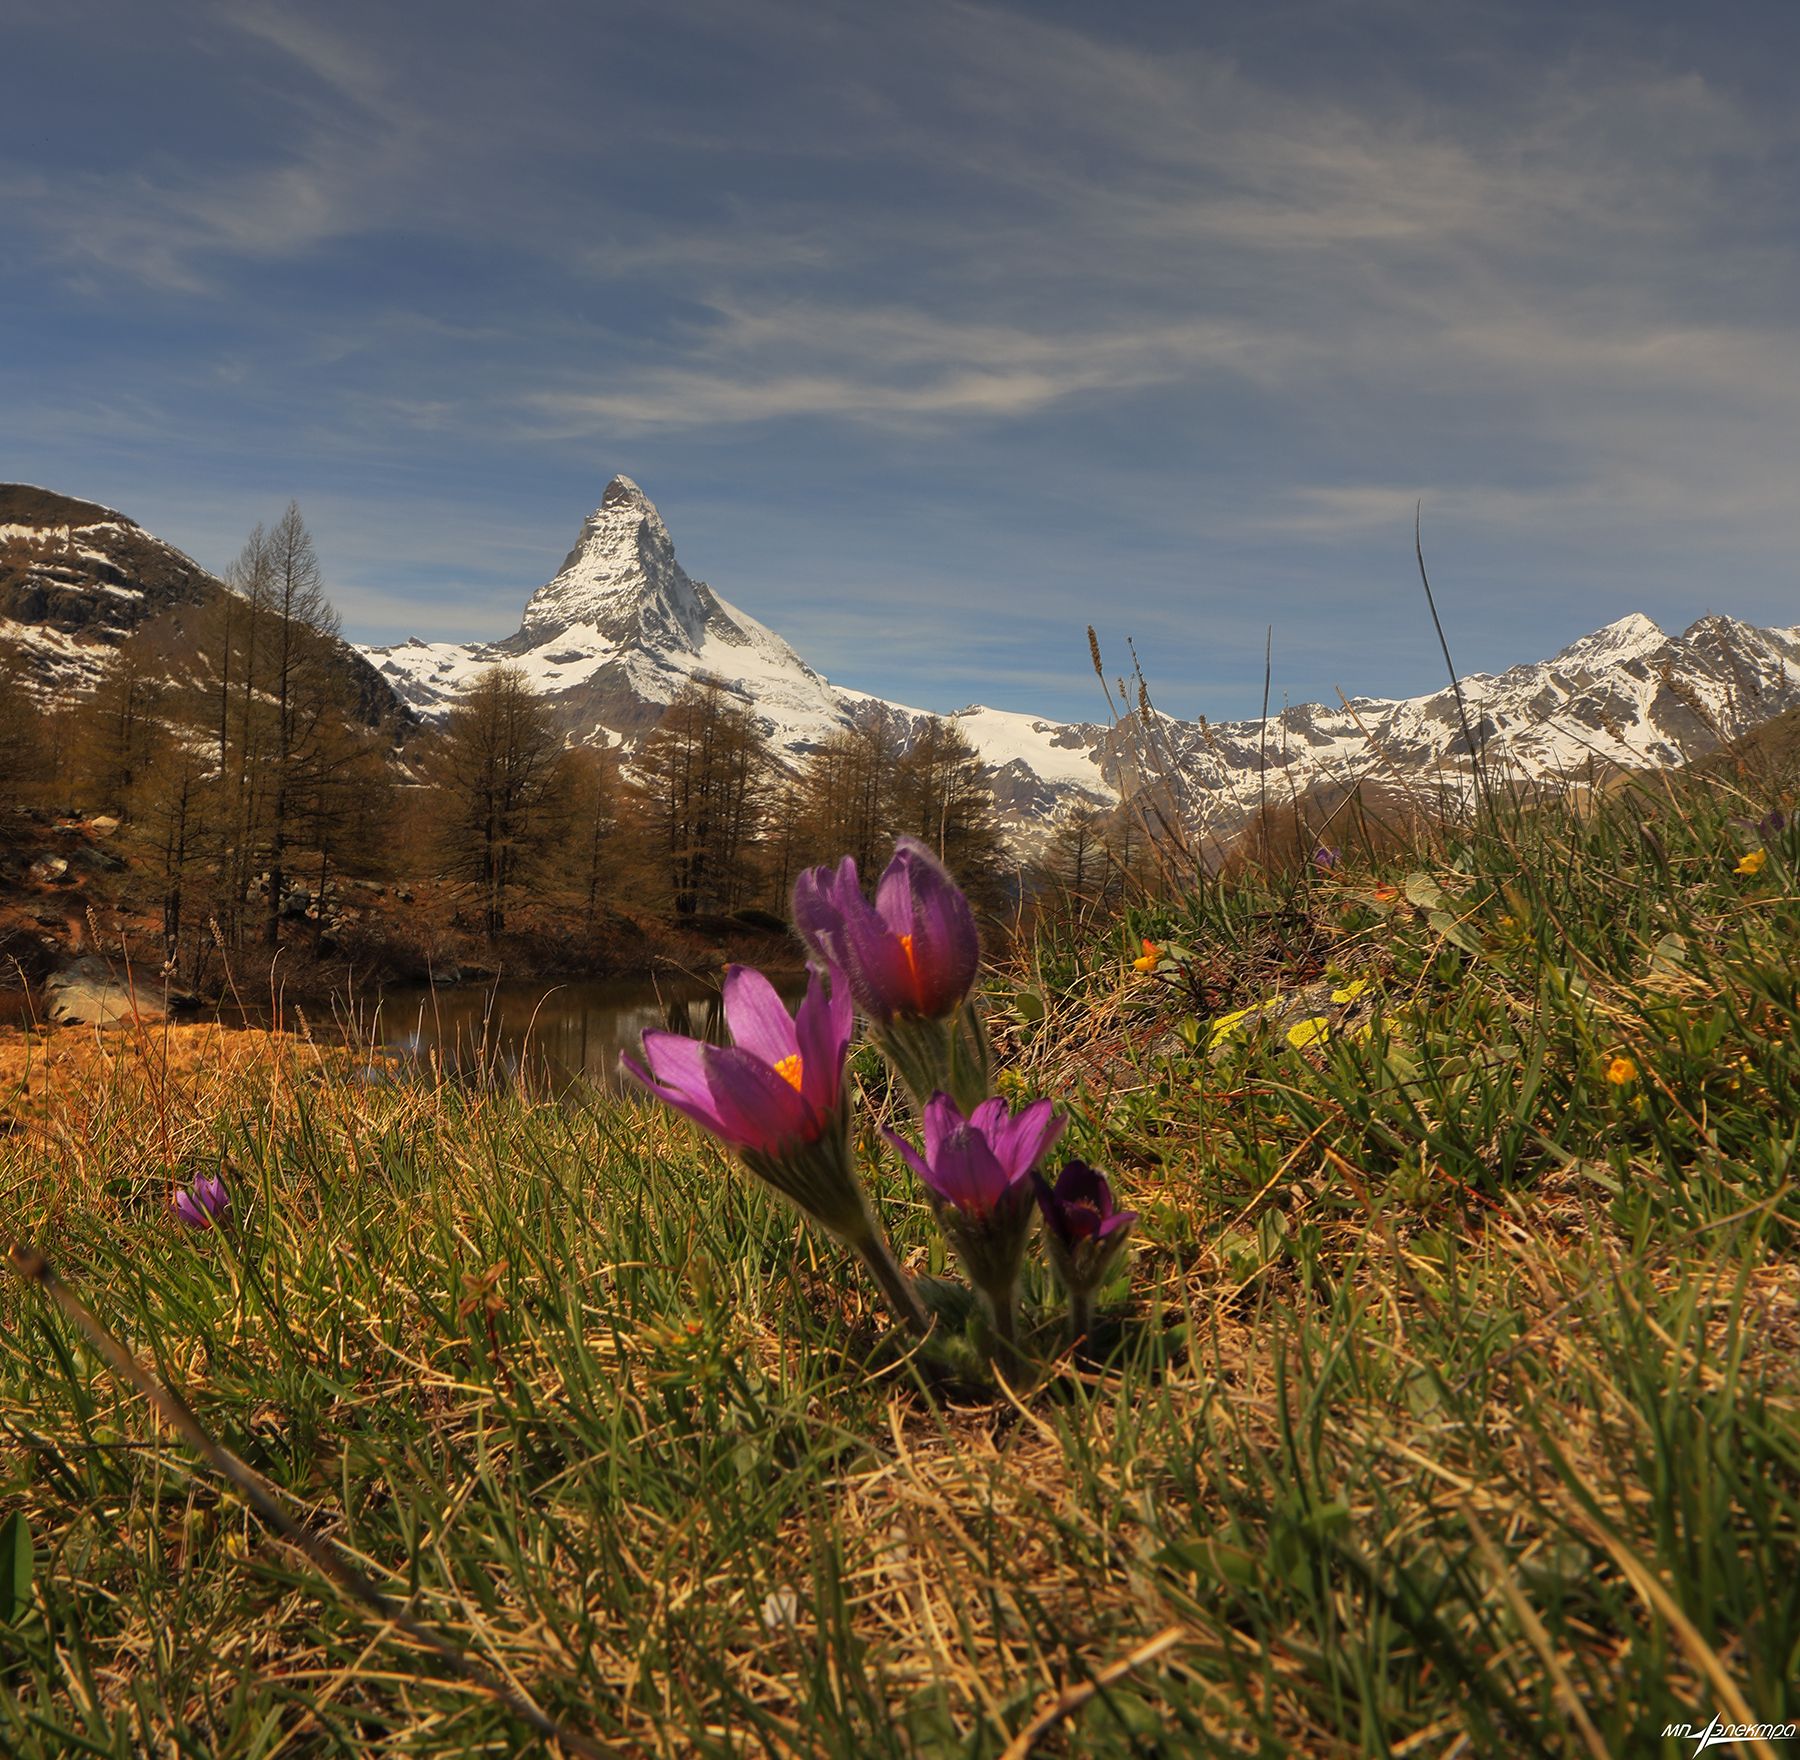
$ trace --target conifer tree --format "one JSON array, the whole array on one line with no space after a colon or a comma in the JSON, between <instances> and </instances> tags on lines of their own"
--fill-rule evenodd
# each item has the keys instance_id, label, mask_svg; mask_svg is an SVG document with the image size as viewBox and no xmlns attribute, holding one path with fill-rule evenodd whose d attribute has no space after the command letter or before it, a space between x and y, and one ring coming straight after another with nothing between
<instances>
[{"instance_id":1,"label":"conifer tree","mask_svg":"<svg viewBox=\"0 0 1800 1760\"><path fill-rule=\"evenodd\" d=\"M324 750L335 722L347 720L347 707L334 687L333 649L339 628L337 614L325 596L316 551L296 503L291 502L267 538L271 728L269 783L267 945L276 946L288 878L286 862L307 790L318 788L316 771L329 760Z\"/></svg>"},{"instance_id":2,"label":"conifer tree","mask_svg":"<svg viewBox=\"0 0 1800 1760\"><path fill-rule=\"evenodd\" d=\"M636 800L661 866L661 894L678 917L737 909L758 895L761 822L775 782L774 763L754 715L717 680L699 680L682 689L637 753Z\"/></svg>"},{"instance_id":3,"label":"conifer tree","mask_svg":"<svg viewBox=\"0 0 1800 1760\"><path fill-rule=\"evenodd\" d=\"M1005 896L1006 853L998 831L992 794L978 752L953 722L935 716L918 728L894 772L895 829L916 836L933 848L970 895L991 909Z\"/></svg>"},{"instance_id":4,"label":"conifer tree","mask_svg":"<svg viewBox=\"0 0 1800 1760\"><path fill-rule=\"evenodd\" d=\"M798 846L793 869L849 854L856 859L860 872L875 872L885 861L898 827L900 768L904 739L901 718L883 704L869 704L857 713L849 727L829 738L806 760L790 790L783 814L783 839Z\"/></svg>"},{"instance_id":5,"label":"conifer tree","mask_svg":"<svg viewBox=\"0 0 1800 1760\"><path fill-rule=\"evenodd\" d=\"M499 664L480 673L446 715L427 766L436 790L436 841L445 876L478 901L490 940L505 932L509 903L519 888L544 874L567 827L567 779L562 740L549 710L520 668Z\"/></svg>"}]
</instances>

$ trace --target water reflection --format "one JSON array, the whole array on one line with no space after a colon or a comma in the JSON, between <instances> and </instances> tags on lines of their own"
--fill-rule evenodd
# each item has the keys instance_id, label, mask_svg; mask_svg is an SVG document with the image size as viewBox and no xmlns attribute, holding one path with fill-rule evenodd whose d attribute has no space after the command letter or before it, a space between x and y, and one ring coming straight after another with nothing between
<instances>
[{"instance_id":1,"label":"water reflection","mask_svg":"<svg viewBox=\"0 0 1800 1760\"><path fill-rule=\"evenodd\" d=\"M388 1050L455 1079L560 1091L578 1080L616 1091L621 1085L617 1064L621 1051L637 1052L642 1031L656 1027L720 1043L726 1036L718 987L693 978L504 984L478 988L388 990L382 997L369 1037ZM791 998L804 986L797 980L776 986Z\"/></svg>"}]
</instances>

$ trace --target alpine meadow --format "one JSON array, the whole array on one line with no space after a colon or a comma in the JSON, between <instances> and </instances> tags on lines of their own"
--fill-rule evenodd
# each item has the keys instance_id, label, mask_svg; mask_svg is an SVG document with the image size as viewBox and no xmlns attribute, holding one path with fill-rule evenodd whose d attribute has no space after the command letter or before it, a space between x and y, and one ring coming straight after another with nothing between
<instances>
[{"instance_id":1,"label":"alpine meadow","mask_svg":"<svg viewBox=\"0 0 1800 1760\"><path fill-rule=\"evenodd\" d=\"M89 0L8 20L0 140L0 1743L4 1760L1289 1760L1800 1756L1800 685L1796 14L1785 5L1285 0L1254 8L923 0L899 10L773 0L390 8Z\"/></svg>"}]
</instances>

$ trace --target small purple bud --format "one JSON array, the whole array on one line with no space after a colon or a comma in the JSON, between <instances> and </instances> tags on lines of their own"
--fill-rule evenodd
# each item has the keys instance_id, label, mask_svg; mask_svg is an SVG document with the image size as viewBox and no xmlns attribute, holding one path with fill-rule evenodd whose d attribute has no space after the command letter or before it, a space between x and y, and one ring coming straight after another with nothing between
<instances>
[{"instance_id":1,"label":"small purple bud","mask_svg":"<svg viewBox=\"0 0 1800 1760\"><path fill-rule=\"evenodd\" d=\"M1044 1217L1049 1255L1070 1300L1071 1330L1076 1337L1087 1331L1093 1291L1104 1281L1139 1217L1136 1212L1118 1210L1107 1176L1082 1161L1071 1160L1064 1167L1053 1188L1039 1175L1033 1175L1038 1205Z\"/></svg>"},{"instance_id":2,"label":"small purple bud","mask_svg":"<svg viewBox=\"0 0 1800 1760\"><path fill-rule=\"evenodd\" d=\"M174 1207L179 1218L187 1226L198 1229L210 1229L230 1206L230 1196L221 1176L196 1174L189 1187L178 1191L174 1198Z\"/></svg>"},{"instance_id":3,"label":"small purple bud","mask_svg":"<svg viewBox=\"0 0 1800 1760\"><path fill-rule=\"evenodd\" d=\"M1337 847L1321 845L1314 852L1313 860L1316 867L1323 871L1330 871L1339 866L1341 861L1341 852Z\"/></svg>"}]
</instances>

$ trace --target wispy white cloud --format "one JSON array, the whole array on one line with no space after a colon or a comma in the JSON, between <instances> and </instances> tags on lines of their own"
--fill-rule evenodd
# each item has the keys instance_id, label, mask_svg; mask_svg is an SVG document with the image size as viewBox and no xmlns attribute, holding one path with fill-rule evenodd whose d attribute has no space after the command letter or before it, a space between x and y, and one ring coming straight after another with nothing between
<instances>
[{"instance_id":1,"label":"wispy white cloud","mask_svg":"<svg viewBox=\"0 0 1800 1760\"><path fill-rule=\"evenodd\" d=\"M525 400L554 434L615 433L825 416L868 422L1015 418L1081 393L1129 391L1206 370L1253 375L1273 361L1274 341L1246 323L1202 320L1050 335L988 323L935 319L920 311L797 304L764 310L730 307L691 350L699 365L649 367L612 376L600 390L538 390Z\"/></svg>"}]
</instances>

